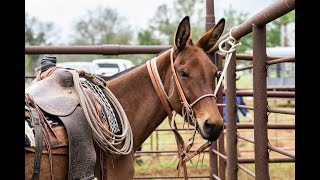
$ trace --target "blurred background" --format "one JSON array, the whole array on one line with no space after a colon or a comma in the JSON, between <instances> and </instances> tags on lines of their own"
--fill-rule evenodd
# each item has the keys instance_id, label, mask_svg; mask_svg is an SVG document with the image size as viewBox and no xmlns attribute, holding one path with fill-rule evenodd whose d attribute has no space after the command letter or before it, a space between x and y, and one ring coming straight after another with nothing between
<instances>
[{"instance_id":1,"label":"blurred background","mask_svg":"<svg viewBox=\"0 0 320 180\"><path fill-rule=\"evenodd\" d=\"M92 45L109 44L132 45L173 45L173 36L178 24L183 17L188 15L191 21L192 39L196 42L205 32L205 0L134 0L123 0L119 1L111 0L25 0L25 45L56 45ZM144 143L142 151L159 151L164 150L171 151L163 154L157 153L142 153L138 155L139 163L136 164L136 175L176 175L177 158L175 153L176 147L173 133L159 130L154 132ZM85 69L90 72L108 76L144 62L155 56L151 54L133 55L55 55L60 66ZM267 56L294 56L295 36L295 10L267 24ZM265 0L261 1L251 0L222 0L213 2L216 22L222 17L226 19L226 25L224 33L229 31L234 26L240 24L252 16L277 1L274 0ZM282 63L275 65L271 65L268 69L268 75L267 79L268 87L285 87L294 88L295 63ZM283 130L279 131L270 129L269 134L270 143L294 153L295 142L294 137L294 130ZM270 163L270 179L294 179L294 163ZM44 55L25 55L25 76L34 76L39 68L40 62ZM198 174L209 174L208 156L206 152L197 162L197 156L193 164L188 163L189 171ZM268 98L269 107L289 108L294 109L295 105L295 99L277 98ZM237 82L237 88L252 89L252 70L241 71L240 78ZM240 54L252 54L252 33L241 39L242 45L236 51ZM280 123L295 124L295 116L286 115L270 114L269 123ZM238 147L242 157L254 157L253 145L246 142L239 141ZM238 132L242 135L253 138L253 130L239 129ZM237 67L250 65L251 61L237 61ZM248 106L253 104L252 97L243 97ZM165 120L158 129L169 129L166 119ZM194 149L204 142L201 138L197 137ZM239 173L240 179L250 179L249 175ZM240 115L240 122L248 123L246 118ZM192 132L184 132L183 137L188 138ZM250 169L254 171L254 164L246 164ZM26 87L32 79L26 79ZM271 153L270 158L279 156ZM105 72L102 68L107 68ZM178 124L182 128L182 123Z\"/></svg>"}]
</instances>

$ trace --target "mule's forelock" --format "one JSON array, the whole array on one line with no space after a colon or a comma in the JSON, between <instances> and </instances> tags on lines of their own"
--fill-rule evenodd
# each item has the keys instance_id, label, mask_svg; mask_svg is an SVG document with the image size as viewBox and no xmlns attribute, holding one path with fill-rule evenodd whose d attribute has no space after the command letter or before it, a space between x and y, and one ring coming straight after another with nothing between
<instances>
[{"instance_id":1,"label":"mule's forelock","mask_svg":"<svg viewBox=\"0 0 320 180\"><path fill-rule=\"evenodd\" d=\"M174 45L177 49L181 50L185 47L187 42L191 35L191 30L190 25L189 16L187 16L183 18L178 27L175 33L174 38Z\"/></svg>"}]
</instances>

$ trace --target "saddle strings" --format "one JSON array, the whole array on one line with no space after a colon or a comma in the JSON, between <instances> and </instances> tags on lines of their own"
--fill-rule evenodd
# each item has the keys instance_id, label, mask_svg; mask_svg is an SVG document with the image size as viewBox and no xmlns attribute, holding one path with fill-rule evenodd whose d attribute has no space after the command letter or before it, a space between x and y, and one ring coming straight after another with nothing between
<instances>
[{"instance_id":1,"label":"saddle strings","mask_svg":"<svg viewBox=\"0 0 320 180\"><path fill-rule=\"evenodd\" d=\"M131 127L128 120L124 110L119 102L114 95L109 89L106 85L105 81L99 77L93 74L87 73L83 71L71 71L73 75L73 79L76 91L78 92L81 106L82 107L88 123L91 128L94 140L99 146L103 150L114 154L125 155L130 154L132 150L133 146L133 137ZM122 134L118 135L109 130L105 123L96 119L99 119L97 113L93 112L91 108L94 107L87 96L82 85L82 83L79 78L80 75L86 79L94 84L99 86L105 94L105 95L109 97L111 103L114 105L115 109L119 115L120 122L123 129ZM121 145L119 145L123 142L122 148Z\"/></svg>"}]
</instances>

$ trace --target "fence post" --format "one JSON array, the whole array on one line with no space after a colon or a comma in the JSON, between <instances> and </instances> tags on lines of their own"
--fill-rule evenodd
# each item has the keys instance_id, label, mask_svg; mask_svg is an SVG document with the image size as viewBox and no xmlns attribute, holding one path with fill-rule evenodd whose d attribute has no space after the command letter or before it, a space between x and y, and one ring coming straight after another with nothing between
<instances>
[{"instance_id":1,"label":"fence post","mask_svg":"<svg viewBox=\"0 0 320 180\"><path fill-rule=\"evenodd\" d=\"M208 31L215 26L214 6L214 1L212 0L206 0L206 23L205 28L206 32ZM217 149L217 141L215 141L209 148L209 156L210 174L210 180L214 180L213 174L218 175L218 168L217 155L212 152L212 149ZM211 53L208 54L208 55L210 59L214 62L215 58L215 56Z\"/></svg>"},{"instance_id":2,"label":"fence post","mask_svg":"<svg viewBox=\"0 0 320 180\"><path fill-rule=\"evenodd\" d=\"M267 91L266 80L267 74L266 63L267 59L266 50L266 25L258 26L254 24L252 25L253 37L253 87L254 109L254 138L255 146L254 144L255 154L255 169L256 179L263 180L270 180L268 166L269 159L268 148L268 128L267 123L268 119L267 114Z\"/></svg>"},{"instance_id":3,"label":"fence post","mask_svg":"<svg viewBox=\"0 0 320 180\"><path fill-rule=\"evenodd\" d=\"M219 176L221 180L225 180L225 168L226 162L223 158L219 157ZM218 150L220 153L225 154L225 150L224 145L225 144L224 140L225 136L222 132L218 140ZM222 71L222 61L223 57L217 53L216 54L216 65L219 71ZM217 93L217 103L221 103L222 105L222 88L221 85ZM223 107L219 106L221 107L218 107L220 113L223 117Z\"/></svg>"},{"instance_id":4,"label":"fence post","mask_svg":"<svg viewBox=\"0 0 320 180\"><path fill-rule=\"evenodd\" d=\"M236 83L235 79L236 61L236 53L235 51L232 55L231 59L227 68L227 80L226 101L226 129L227 145L226 149L227 159L227 179L230 180L236 180L238 179L237 174L238 169L237 162L238 162L237 155L237 140L236 113ZM227 49L230 48L230 45L227 45Z\"/></svg>"}]
</instances>

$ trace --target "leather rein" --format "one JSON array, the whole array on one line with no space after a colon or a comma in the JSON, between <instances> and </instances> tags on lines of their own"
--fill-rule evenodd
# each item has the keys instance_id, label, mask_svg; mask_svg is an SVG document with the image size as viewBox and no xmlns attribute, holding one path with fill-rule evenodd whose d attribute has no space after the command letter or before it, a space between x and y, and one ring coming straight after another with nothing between
<instances>
[{"instance_id":1,"label":"leather rein","mask_svg":"<svg viewBox=\"0 0 320 180\"><path fill-rule=\"evenodd\" d=\"M185 180L189 179L188 178L186 164L186 162L190 160L195 156L199 154L207 148L213 143L210 140L205 143L194 152L190 154L188 154L193 144L194 139L197 129L201 133L199 129L197 120L194 116L194 113L192 107L198 102L202 99L206 97L212 97L216 98L215 94L206 94L196 99L193 103L189 104L186 98L179 81L174 66L173 58L174 48L172 47L170 55L171 70L173 74L175 84L177 88L181 99L181 103L183 104L182 111L183 117L187 119L189 123L190 118L195 126L194 134L189 140L188 144L186 145L182 137L179 133L175 121L176 111L172 109L170 105L169 98L164 89L164 87L158 72L156 62L156 57L146 62L149 75L155 90L168 115L169 124L172 131L174 132L176 141L178 148L179 162L177 167L178 175L182 165L184 172L184 176Z\"/></svg>"}]
</instances>

